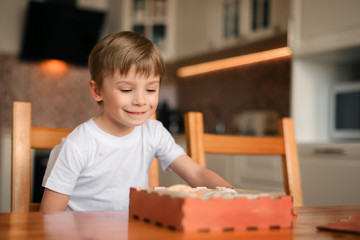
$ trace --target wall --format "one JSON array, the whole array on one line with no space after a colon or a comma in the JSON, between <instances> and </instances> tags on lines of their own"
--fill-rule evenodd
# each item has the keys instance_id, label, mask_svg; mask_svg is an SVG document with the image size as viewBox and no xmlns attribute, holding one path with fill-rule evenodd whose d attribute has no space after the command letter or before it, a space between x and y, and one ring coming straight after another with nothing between
<instances>
[{"instance_id":1,"label":"wall","mask_svg":"<svg viewBox=\"0 0 360 240\"><path fill-rule=\"evenodd\" d=\"M1 31L0 52L3 53L17 53L19 47L21 43L21 39L22 38L18 37L22 35L22 29L26 7L27 0L4 0L0 2L0 33Z\"/></svg>"},{"instance_id":2,"label":"wall","mask_svg":"<svg viewBox=\"0 0 360 240\"><path fill-rule=\"evenodd\" d=\"M96 103L92 99L88 86L90 78L87 68L69 65L65 73L58 75L54 75L45 71L40 64L35 62L31 63L20 61L14 56L0 54L0 80L1 86L0 103L1 119L1 130L6 131L11 128L12 101L28 101L32 102L32 121L34 125L39 125L53 127L62 127L73 128L82 121L86 120L96 112L97 108Z\"/></svg>"}]
</instances>

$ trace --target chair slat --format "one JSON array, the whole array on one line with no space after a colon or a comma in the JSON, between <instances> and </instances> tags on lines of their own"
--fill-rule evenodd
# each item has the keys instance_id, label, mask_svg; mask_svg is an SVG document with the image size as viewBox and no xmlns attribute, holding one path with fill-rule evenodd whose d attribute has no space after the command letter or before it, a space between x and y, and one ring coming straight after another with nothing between
<instances>
[{"instance_id":1,"label":"chair slat","mask_svg":"<svg viewBox=\"0 0 360 240\"><path fill-rule=\"evenodd\" d=\"M228 154L238 154L249 155L253 154L260 155L280 155L285 154L284 140L280 137L252 137L232 136L222 135L208 134L204 134L204 146L205 152L209 153Z\"/></svg>"},{"instance_id":2,"label":"chair slat","mask_svg":"<svg viewBox=\"0 0 360 240\"><path fill-rule=\"evenodd\" d=\"M30 203L29 210L30 212L34 212L39 211L40 207L40 203Z\"/></svg>"},{"instance_id":3,"label":"chair slat","mask_svg":"<svg viewBox=\"0 0 360 240\"><path fill-rule=\"evenodd\" d=\"M158 160L155 158L154 158L150 167L149 170L148 184L150 189L154 188L159 186L159 181L158 164ZM156 119L156 114L154 113L151 117L151 119Z\"/></svg>"},{"instance_id":4,"label":"chair slat","mask_svg":"<svg viewBox=\"0 0 360 240\"><path fill-rule=\"evenodd\" d=\"M282 118L280 128L281 129L280 134L284 137L285 149L285 155L283 155L283 161L284 177L285 187L287 194L294 196L294 206L303 206L302 188L298 155L296 140L295 133L295 128L293 120L289 118Z\"/></svg>"},{"instance_id":5,"label":"chair slat","mask_svg":"<svg viewBox=\"0 0 360 240\"><path fill-rule=\"evenodd\" d=\"M30 103L14 103L13 108L13 117L12 140L12 161L11 184L11 211L16 212L24 212L28 211L30 200L31 174L31 164L30 141L31 110L31 106Z\"/></svg>"},{"instance_id":6,"label":"chair slat","mask_svg":"<svg viewBox=\"0 0 360 240\"><path fill-rule=\"evenodd\" d=\"M190 112L185 114L185 120L184 118L185 128L185 133L187 149L187 154L191 157L200 165L204 167L206 167L205 151L204 146L204 133L203 120L203 116L201 113L197 112Z\"/></svg>"},{"instance_id":7,"label":"chair slat","mask_svg":"<svg viewBox=\"0 0 360 240\"><path fill-rule=\"evenodd\" d=\"M40 127L32 126L31 129L31 147L37 149L51 149L56 145L60 143L62 138L64 138L73 130L71 129L50 128L44 127Z\"/></svg>"}]
</instances>

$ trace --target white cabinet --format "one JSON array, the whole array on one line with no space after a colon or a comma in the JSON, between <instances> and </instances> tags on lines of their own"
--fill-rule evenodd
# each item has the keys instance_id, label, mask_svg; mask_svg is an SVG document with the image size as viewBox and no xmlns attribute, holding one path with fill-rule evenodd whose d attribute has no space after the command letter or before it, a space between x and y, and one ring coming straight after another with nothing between
<instances>
[{"instance_id":1,"label":"white cabinet","mask_svg":"<svg viewBox=\"0 0 360 240\"><path fill-rule=\"evenodd\" d=\"M289 42L295 56L300 56L320 53L338 50L344 48L348 48L360 45L360 18L357 16L360 9L360 1L356 0L315 0L292 0L290 15L289 32Z\"/></svg>"},{"instance_id":2,"label":"white cabinet","mask_svg":"<svg viewBox=\"0 0 360 240\"><path fill-rule=\"evenodd\" d=\"M208 168L213 170L222 176L237 188L255 190L267 191L284 192L282 165L282 161L280 156L270 156L242 155L244 156L236 155L223 155L207 154L206 156Z\"/></svg>"},{"instance_id":3,"label":"white cabinet","mask_svg":"<svg viewBox=\"0 0 360 240\"><path fill-rule=\"evenodd\" d=\"M214 19L217 19L217 15L213 12L214 4L214 0L177 0L175 42L174 46L175 50L176 60L185 58L201 54L213 49L214 43L213 34L218 28L217 23L214 23Z\"/></svg>"},{"instance_id":4,"label":"white cabinet","mask_svg":"<svg viewBox=\"0 0 360 240\"><path fill-rule=\"evenodd\" d=\"M270 37L277 34L281 34L287 32L287 24L289 0L254 0L179 0L123 0L122 9L122 29L140 32L156 43L162 51L165 59L169 62L231 47ZM256 16L252 13L256 12Z\"/></svg>"},{"instance_id":5,"label":"white cabinet","mask_svg":"<svg viewBox=\"0 0 360 240\"><path fill-rule=\"evenodd\" d=\"M152 40L159 48L162 52L165 59L171 59L174 54L174 50L173 43L174 45L175 17L176 1L172 0L124 0L123 5L122 17L123 23L123 30L128 30L144 34L148 38Z\"/></svg>"},{"instance_id":6,"label":"white cabinet","mask_svg":"<svg viewBox=\"0 0 360 240\"><path fill-rule=\"evenodd\" d=\"M298 149L299 153L302 182L304 205L310 206L321 205L355 205L360 203L360 193L358 185L360 181L360 143L338 143L334 144L299 144Z\"/></svg>"},{"instance_id":7,"label":"white cabinet","mask_svg":"<svg viewBox=\"0 0 360 240\"><path fill-rule=\"evenodd\" d=\"M244 44L249 42L266 38L279 34L287 32L287 27L289 8L289 0L278 0L274 1L268 0L223 0L214 2L217 13L213 15L220 17L214 20L220 23L219 28L214 37L218 48L233 46L237 44Z\"/></svg>"},{"instance_id":8,"label":"white cabinet","mask_svg":"<svg viewBox=\"0 0 360 240\"><path fill-rule=\"evenodd\" d=\"M167 62L171 62L180 58L191 56L207 51L211 47L213 26L212 23L214 0L196 0L198 1L189 0L125 0L122 7L123 11L122 21L123 25L122 29L134 31L142 33L147 37L156 43L162 52L164 57Z\"/></svg>"},{"instance_id":9,"label":"white cabinet","mask_svg":"<svg viewBox=\"0 0 360 240\"><path fill-rule=\"evenodd\" d=\"M289 0L278 0L274 1L268 0L199 0L195 1L191 0L182 0L177 2L176 49L176 54L177 58L184 58L232 47L239 46L287 32L287 23L289 8ZM256 16L252 14L256 11ZM253 3L257 3L256 7Z\"/></svg>"}]
</instances>

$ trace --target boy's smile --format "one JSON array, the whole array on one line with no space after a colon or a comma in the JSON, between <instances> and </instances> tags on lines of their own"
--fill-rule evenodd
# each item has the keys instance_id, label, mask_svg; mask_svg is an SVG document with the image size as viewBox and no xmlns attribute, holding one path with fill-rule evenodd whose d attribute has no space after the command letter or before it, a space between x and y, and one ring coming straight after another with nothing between
<instances>
[{"instance_id":1,"label":"boy's smile","mask_svg":"<svg viewBox=\"0 0 360 240\"><path fill-rule=\"evenodd\" d=\"M102 87L99 89L93 80L90 81L90 89L95 100L103 102L103 110L102 114L96 117L95 121L100 128L109 133L116 136L122 136L126 135L132 131L134 127L143 124L155 112L158 102L158 98L160 82L160 77L151 75L148 77L145 75L141 75L136 72L136 68L133 66L126 76L120 75L119 70L116 70L115 73L104 78Z\"/></svg>"}]
</instances>

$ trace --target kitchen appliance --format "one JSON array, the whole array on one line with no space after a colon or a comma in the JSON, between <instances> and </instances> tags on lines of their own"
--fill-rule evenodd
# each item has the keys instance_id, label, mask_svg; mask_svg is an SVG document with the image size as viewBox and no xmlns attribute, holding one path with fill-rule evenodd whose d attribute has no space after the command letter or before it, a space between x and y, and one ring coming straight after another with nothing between
<instances>
[{"instance_id":1,"label":"kitchen appliance","mask_svg":"<svg viewBox=\"0 0 360 240\"><path fill-rule=\"evenodd\" d=\"M331 87L330 98L330 134L331 138L339 140L355 139L360 140L360 80L357 81L345 82L340 82L335 84Z\"/></svg>"},{"instance_id":2,"label":"kitchen appliance","mask_svg":"<svg viewBox=\"0 0 360 240\"><path fill-rule=\"evenodd\" d=\"M30 1L28 5L25 21L25 26L20 57L23 60L32 60L57 59L80 65L87 65L88 56L91 50L98 40L105 15L104 12L86 9L82 9L78 8L74 5L54 3L52 1L48 2L40 2Z\"/></svg>"}]
</instances>

